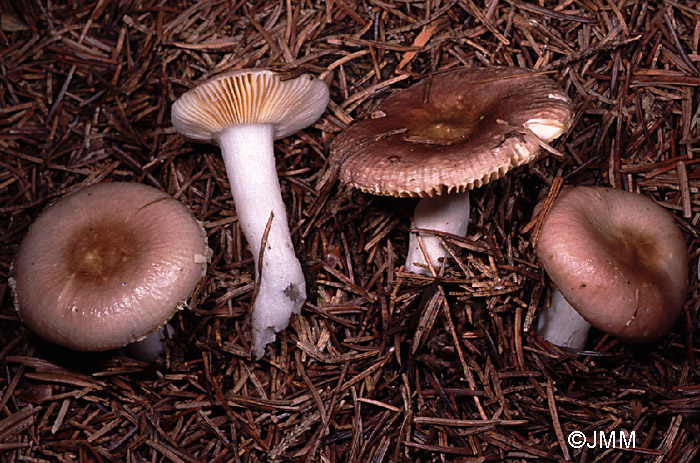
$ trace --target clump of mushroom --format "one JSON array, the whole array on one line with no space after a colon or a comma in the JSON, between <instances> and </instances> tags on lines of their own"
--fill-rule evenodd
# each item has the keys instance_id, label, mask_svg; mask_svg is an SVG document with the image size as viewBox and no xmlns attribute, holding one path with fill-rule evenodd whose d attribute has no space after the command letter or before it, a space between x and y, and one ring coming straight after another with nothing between
<instances>
[{"instance_id":1,"label":"clump of mushroom","mask_svg":"<svg viewBox=\"0 0 700 463\"><path fill-rule=\"evenodd\" d=\"M328 89L324 82L308 74L286 80L272 71L257 69L245 69L231 72L206 81L184 94L173 104L171 117L173 125L178 132L191 139L219 144L224 159L239 222L252 251L258 273L258 290L252 307L253 352L257 358L262 357L266 345L275 340L275 333L287 327L292 314L299 312L306 298L306 285L300 262L295 255L275 165L274 140L288 136L312 124L325 110L329 100ZM267 245L261 250L263 240Z\"/></svg>"},{"instance_id":2,"label":"clump of mushroom","mask_svg":"<svg viewBox=\"0 0 700 463\"><path fill-rule=\"evenodd\" d=\"M654 341L668 332L678 318L684 302L688 283L686 246L683 237L672 216L652 200L634 193L602 187L576 187L563 190L549 211L536 244L537 256L557 288L553 290L551 307L540 313L537 331L543 338L557 345L583 350L591 325L623 340L634 343Z\"/></svg>"},{"instance_id":3,"label":"clump of mushroom","mask_svg":"<svg viewBox=\"0 0 700 463\"><path fill-rule=\"evenodd\" d=\"M504 176L506 172L536 158L544 142L550 142L568 129L572 119L572 111L569 99L556 83L542 74L519 68L494 67L479 69L455 69L434 74L421 82L406 89L395 92L378 107L375 118L356 122L336 137L331 146L330 168L337 167L341 180L365 192L381 195L421 198L414 212L413 223L415 228L440 231L460 236L466 236L469 219L469 190ZM420 236L432 267L439 267L441 259L449 256L437 237L430 233L410 234L405 268L408 272L430 275L418 238Z\"/></svg>"},{"instance_id":4,"label":"clump of mushroom","mask_svg":"<svg viewBox=\"0 0 700 463\"><path fill-rule=\"evenodd\" d=\"M52 342L75 350L88 351L103 351L117 348L143 339L163 326L190 295L205 273L209 253L204 230L186 206L160 190L136 183L106 183L86 187L65 196L42 212L30 228L22 242L12 265L10 282L14 292L15 305L23 322L38 335ZM149 356L158 355L157 348Z\"/></svg>"}]
</instances>

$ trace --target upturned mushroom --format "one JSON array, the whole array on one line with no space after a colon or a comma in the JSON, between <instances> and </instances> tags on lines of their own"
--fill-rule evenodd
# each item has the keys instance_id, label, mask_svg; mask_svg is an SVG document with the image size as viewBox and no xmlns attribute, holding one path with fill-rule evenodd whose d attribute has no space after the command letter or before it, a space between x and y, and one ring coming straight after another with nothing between
<instances>
[{"instance_id":1,"label":"upturned mushroom","mask_svg":"<svg viewBox=\"0 0 700 463\"><path fill-rule=\"evenodd\" d=\"M591 325L625 341L633 343L651 342L666 334L677 320L684 302L688 283L686 246L682 235L672 216L655 202L638 194L601 187L577 187L563 189L546 217L536 247L538 257L556 288L552 292L552 306L540 313L537 331L543 338L554 344L581 350L584 346Z\"/></svg>"},{"instance_id":2,"label":"upturned mushroom","mask_svg":"<svg viewBox=\"0 0 700 463\"><path fill-rule=\"evenodd\" d=\"M292 313L299 313L306 298L306 285L300 262L295 255L275 165L274 140L288 136L312 124L324 111L328 103L328 89L324 82L307 74L286 81L272 70L247 69L234 71L211 79L186 92L173 104L171 117L173 125L179 133L191 139L218 144L224 159L239 222L251 249L258 274L258 291L252 307L253 351L257 358L262 357L266 345L275 340L275 333L287 327ZM261 251L261 245L269 222L265 249Z\"/></svg>"},{"instance_id":3,"label":"upturned mushroom","mask_svg":"<svg viewBox=\"0 0 700 463\"><path fill-rule=\"evenodd\" d=\"M136 183L106 183L86 187L65 196L42 212L30 227L19 248L11 269L10 285L13 289L15 305L23 322L33 331L47 340L74 350L89 351L103 351L117 348L143 339L163 326L190 295L205 273L209 251L204 230L186 206L160 190Z\"/></svg>"},{"instance_id":4,"label":"upturned mushroom","mask_svg":"<svg viewBox=\"0 0 700 463\"><path fill-rule=\"evenodd\" d=\"M539 154L543 142L550 142L568 129L572 119L570 100L556 83L542 74L519 68L494 67L481 69L456 69L437 73L406 89L397 91L380 104L372 119L358 121L342 132L332 143L330 165L337 168L342 181L365 192L400 197L421 197L412 218L414 228L440 231L460 236L466 235L469 219L469 191L501 177L511 169L531 161ZM411 232L405 267L407 271L426 275L430 273L416 234ZM422 232L420 236L433 267L439 266L441 259L450 255L441 247L438 237Z\"/></svg>"}]
</instances>

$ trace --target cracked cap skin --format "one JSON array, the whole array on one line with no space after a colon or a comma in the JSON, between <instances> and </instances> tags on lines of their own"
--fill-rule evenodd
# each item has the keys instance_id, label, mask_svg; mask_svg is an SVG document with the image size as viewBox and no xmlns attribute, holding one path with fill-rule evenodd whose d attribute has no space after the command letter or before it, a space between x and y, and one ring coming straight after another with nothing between
<instances>
[{"instance_id":1,"label":"cracked cap skin","mask_svg":"<svg viewBox=\"0 0 700 463\"><path fill-rule=\"evenodd\" d=\"M500 177L513 168L531 161L539 154L541 146L536 136L548 143L569 128L573 115L569 98L556 82L542 74L525 69L508 67L471 69L456 69L436 73L409 88L397 91L386 99L373 114L374 118L356 122L336 137L331 146L331 165L338 165L340 180L365 192L402 197L425 197L473 189Z\"/></svg>"}]
</instances>

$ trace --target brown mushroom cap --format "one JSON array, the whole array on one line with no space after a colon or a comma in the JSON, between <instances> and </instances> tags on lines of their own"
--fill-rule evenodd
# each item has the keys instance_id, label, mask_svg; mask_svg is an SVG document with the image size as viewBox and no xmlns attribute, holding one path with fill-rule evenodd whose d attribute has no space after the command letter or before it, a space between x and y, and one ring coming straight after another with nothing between
<instances>
[{"instance_id":1,"label":"brown mushroom cap","mask_svg":"<svg viewBox=\"0 0 700 463\"><path fill-rule=\"evenodd\" d=\"M152 187L134 183L108 183L90 186L67 195L41 213L31 226L20 247L12 268L16 306L22 319L30 329L49 341L77 350L109 350L140 339L164 324L174 313L181 302L189 296L205 272L208 250L204 231L187 207L167 194Z\"/></svg>"},{"instance_id":2,"label":"brown mushroom cap","mask_svg":"<svg viewBox=\"0 0 700 463\"><path fill-rule=\"evenodd\" d=\"M217 134L232 126L247 124L274 124L274 138L282 138L297 132L313 123L325 110L329 97L328 88L324 82L308 74L304 74L292 79L284 80L275 72L263 69L241 69L222 74L198 85L181 96L172 106L171 119L176 131L189 138L204 141L213 141Z\"/></svg>"},{"instance_id":3,"label":"brown mushroom cap","mask_svg":"<svg viewBox=\"0 0 700 463\"><path fill-rule=\"evenodd\" d=\"M406 89L397 91L383 102L375 113L381 117L356 122L336 137L331 146L331 163L338 165L341 180L363 191L382 195L405 196L430 196L475 188L500 177L513 168L532 160L540 152L540 145L530 129L549 142L565 131L571 123L572 113L569 99L556 83L544 75L520 68L495 67L479 69L457 69L438 73Z\"/></svg>"},{"instance_id":4,"label":"brown mushroom cap","mask_svg":"<svg viewBox=\"0 0 700 463\"><path fill-rule=\"evenodd\" d=\"M600 187L578 187L563 190L551 209L542 229L537 246L537 253L549 276L567 301L592 325L626 341L638 343L652 341L667 333L675 322L684 303L688 279L687 270L687 250L683 237L672 216L650 199L634 193Z\"/></svg>"}]
</instances>

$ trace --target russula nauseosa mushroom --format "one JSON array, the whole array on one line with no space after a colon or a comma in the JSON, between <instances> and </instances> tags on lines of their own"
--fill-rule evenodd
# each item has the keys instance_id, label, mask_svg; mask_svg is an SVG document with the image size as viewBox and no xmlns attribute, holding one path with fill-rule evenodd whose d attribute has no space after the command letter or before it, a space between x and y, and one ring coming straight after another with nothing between
<instances>
[{"instance_id":1,"label":"russula nauseosa mushroom","mask_svg":"<svg viewBox=\"0 0 700 463\"><path fill-rule=\"evenodd\" d=\"M415 228L441 231L460 236L466 235L469 218L469 190L502 177L506 172L535 158L540 151L541 141L549 142L567 130L572 120L572 112L569 98L555 82L542 74L519 68L495 67L479 69L455 69L437 73L406 89L395 92L381 104L370 119L356 122L336 137L331 146L330 166L338 166L340 180L368 193L401 197L421 197L412 219ZM405 269L410 272L429 274L424 256L415 233L411 233ZM440 259L449 255L440 245L439 238L422 232L421 239L433 266L438 268Z\"/></svg>"},{"instance_id":2,"label":"russula nauseosa mushroom","mask_svg":"<svg viewBox=\"0 0 700 463\"><path fill-rule=\"evenodd\" d=\"M324 82L308 74L287 80L269 70L247 69L234 71L211 79L186 92L173 104L171 117L173 125L179 133L191 139L218 144L224 160L238 219L252 252L258 274L258 290L252 309L253 351L257 359L263 356L266 345L275 340L275 333L287 327L292 313L299 313L306 298L306 285L300 262L295 255L275 165L274 140L288 136L313 123L324 112L329 100L328 88ZM260 247L269 221L270 225L263 254Z\"/></svg>"},{"instance_id":3,"label":"russula nauseosa mushroom","mask_svg":"<svg viewBox=\"0 0 700 463\"><path fill-rule=\"evenodd\" d=\"M581 350L584 346L591 325L627 342L638 343L654 341L668 332L678 317L685 299L688 281L687 266L687 249L682 235L672 216L655 202L643 196L625 191L601 187L577 187L563 189L546 217L536 246L537 256L557 289L553 291L551 306L539 315L537 331L543 338L554 344Z\"/></svg>"},{"instance_id":4,"label":"russula nauseosa mushroom","mask_svg":"<svg viewBox=\"0 0 700 463\"><path fill-rule=\"evenodd\" d=\"M194 289L205 273L209 251L204 230L186 206L160 190L138 183L106 183L89 186L68 194L44 210L30 227L19 248L11 269L11 279L16 307L23 322L33 331L47 340L74 350L89 351L103 351L117 348L142 339L165 324Z\"/></svg>"}]
</instances>

